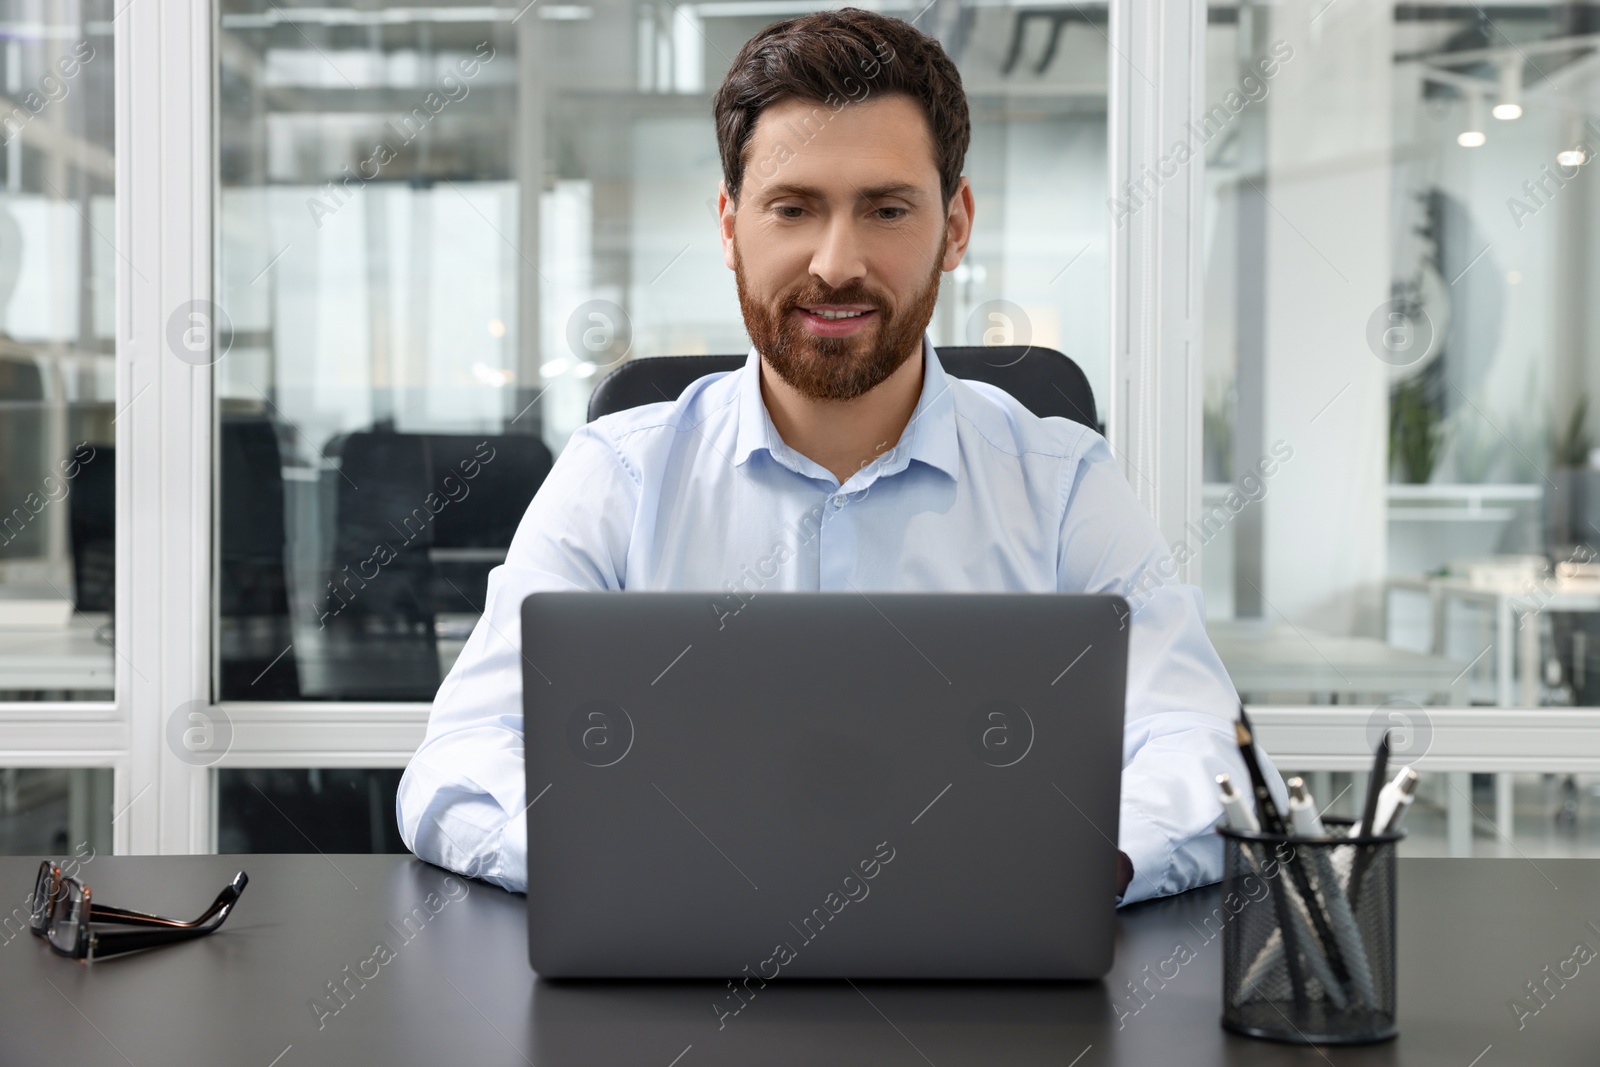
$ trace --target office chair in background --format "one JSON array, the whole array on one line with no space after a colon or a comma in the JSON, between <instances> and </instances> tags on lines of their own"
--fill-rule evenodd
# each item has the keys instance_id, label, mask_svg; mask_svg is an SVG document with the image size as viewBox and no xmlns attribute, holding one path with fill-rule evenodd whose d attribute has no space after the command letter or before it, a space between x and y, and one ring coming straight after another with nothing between
<instances>
[{"instance_id":1,"label":"office chair in background","mask_svg":"<svg viewBox=\"0 0 1600 1067\"><path fill-rule=\"evenodd\" d=\"M955 377L985 382L1006 391L1039 417L1060 416L1102 432L1091 387L1085 374L1071 358L1052 348L1020 346L939 347L936 355L947 373ZM589 421L609 413L664 400L675 400L690 383L707 374L736 370L746 362L746 355L694 355L639 358L623 364L596 385L587 408Z\"/></svg>"},{"instance_id":2,"label":"office chair in background","mask_svg":"<svg viewBox=\"0 0 1600 1067\"><path fill-rule=\"evenodd\" d=\"M110 613L114 610L115 574L115 449L108 445L97 445L93 461L82 465L72 484L67 499L69 531L73 565L74 605L77 611Z\"/></svg>"},{"instance_id":3,"label":"office chair in background","mask_svg":"<svg viewBox=\"0 0 1600 1067\"><path fill-rule=\"evenodd\" d=\"M314 689L319 698L345 700L431 700L440 682L436 625L439 614L470 614L482 610L488 572L503 559L519 521L554 461L543 441L528 435L450 435L363 431L331 442L327 454L340 456L335 524L325 625L328 645ZM379 544L393 551L392 560L373 559ZM463 460L477 475L465 478ZM432 495L437 512L426 505Z\"/></svg>"},{"instance_id":4,"label":"office chair in background","mask_svg":"<svg viewBox=\"0 0 1600 1067\"><path fill-rule=\"evenodd\" d=\"M287 541L285 493L280 445L275 425L265 414L224 414L219 423L219 459L222 468L219 482L218 601L220 656L219 688L221 699L300 700L301 693L291 625L286 556Z\"/></svg>"},{"instance_id":5,"label":"office chair in background","mask_svg":"<svg viewBox=\"0 0 1600 1067\"><path fill-rule=\"evenodd\" d=\"M0 349L0 503L0 518L10 518L12 509L18 507L30 492L37 491L44 476L53 472L53 461L46 461L47 409L44 380L38 362L22 353L12 354ZM43 556L46 551L45 522L31 522L19 527L16 523L0 529L0 558L26 558Z\"/></svg>"}]
</instances>

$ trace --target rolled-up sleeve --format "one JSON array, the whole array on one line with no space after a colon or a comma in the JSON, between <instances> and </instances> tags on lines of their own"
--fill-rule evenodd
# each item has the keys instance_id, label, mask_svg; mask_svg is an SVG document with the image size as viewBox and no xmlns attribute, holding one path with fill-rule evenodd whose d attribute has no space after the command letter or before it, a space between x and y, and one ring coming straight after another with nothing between
<instances>
[{"instance_id":1,"label":"rolled-up sleeve","mask_svg":"<svg viewBox=\"0 0 1600 1067\"><path fill-rule=\"evenodd\" d=\"M401 837L417 857L518 892L527 890L526 795L521 694L524 656L537 667L539 649L521 649L520 604L533 591L620 589L639 484L603 431L591 425L579 430L564 449L525 513L502 565L490 571L483 613L433 701L425 737L403 774L395 803Z\"/></svg>"},{"instance_id":2,"label":"rolled-up sleeve","mask_svg":"<svg viewBox=\"0 0 1600 1067\"><path fill-rule=\"evenodd\" d=\"M1060 591L1116 593L1130 604L1128 670L1118 846L1130 859L1134 873L1121 904L1179 892L1221 879L1221 841L1213 831L1222 813L1215 776L1226 772L1238 783L1247 783L1245 766L1235 740L1238 696L1205 631L1203 603L1197 587L1176 581L1177 562L1117 465L1103 438L1090 434L1082 454L1063 468L1065 503L1058 566ZM1261 763L1275 794L1282 795L1283 785L1264 755Z\"/></svg>"}]
</instances>

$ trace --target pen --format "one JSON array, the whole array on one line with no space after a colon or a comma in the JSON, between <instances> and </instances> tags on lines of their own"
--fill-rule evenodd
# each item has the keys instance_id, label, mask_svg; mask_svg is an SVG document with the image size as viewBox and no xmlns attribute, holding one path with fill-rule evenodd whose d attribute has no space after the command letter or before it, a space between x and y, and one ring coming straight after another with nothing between
<instances>
[{"instance_id":1,"label":"pen","mask_svg":"<svg viewBox=\"0 0 1600 1067\"><path fill-rule=\"evenodd\" d=\"M1308 924L1308 913L1304 905L1292 895L1285 893L1275 897L1281 922L1263 946L1235 994L1235 1003L1239 1003L1280 965L1290 964L1290 980L1298 998L1304 977L1297 977L1298 954L1291 956L1285 953L1285 914L1292 927L1292 940L1301 945L1314 945L1316 939ZM1256 831L1256 819L1227 774L1217 775L1227 823L1231 829ZM1321 953L1311 952L1306 954L1307 961L1330 1001L1342 1011L1348 1002L1342 988L1334 977ZM1244 854L1254 873L1265 880L1265 875L1246 849ZM1278 900L1285 895L1288 899L1287 910Z\"/></svg>"},{"instance_id":2,"label":"pen","mask_svg":"<svg viewBox=\"0 0 1600 1067\"><path fill-rule=\"evenodd\" d=\"M1370 1004L1377 1001L1369 964L1350 903L1335 871L1326 848L1312 847L1311 854L1323 902L1340 949L1349 965L1356 994ZM1327 838L1327 833L1302 778L1296 777L1288 780L1290 818L1296 835L1309 838Z\"/></svg>"},{"instance_id":3,"label":"pen","mask_svg":"<svg viewBox=\"0 0 1600 1067\"><path fill-rule=\"evenodd\" d=\"M1220 788L1226 822L1230 829L1239 831L1258 832L1260 826L1246 803L1242 794L1234 787L1228 774L1224 773L1216 776L1216 780Z\"/></svg>"},{"instance_id":4,"label":"pen","mask_svg":"<svg viewBox=\"0 0 1600 1067\"><path fill-rule=\"evenodd\" d=\"M1259 816L1254 822L1281 836L1285 828L1254 756L1252 735L1244 707L1239 703L1239 720L1236 724L1236 738L1257 799ZM1285 892L1272 894L1281 939L1286 948L1284 954L1289 974L1294 1002L1301 1007L1308 1003L1303 972L1300 963L1300 940L1291 929L1294 918L1293 906L1285 903ZM1253 868L1259 873L1248 844L1240 842L1240 849Z\"/></svg>"},{"instance_id":5,"label":"pen","mask_svg":"<svg viewBox=\"0 0 1600 1067\"><path fill-rule=\"evenodd\" d=\"M1234 786L1229 775L1224 772L1216 777L1221 794L1226 825L1232 830L1258 832L1258 824L1243 795ZM1236 1003L1275 967L1285 961L1281 926L1270 936L1236 994ZM1311 962L1318 978L1338 1007L1344 1008L1342 992L1330 984L1332 977L1318 956ZM1306 924L1303 910L1290 904L1298 941L1309 943L1313 936ZM1245 845L1241 844L1241 849L1253 872L1259 877L1266 878ZM1290 975L1298 997L1303 980ZM1284 910L1278 905L1281 917Z\"/></svg>"},{"instance_id":6,"label":"pen","mask_svg":"<svg viewBox=\"0 0 1600 1067\"><path fill-rule=\"evenodd\" d=\"M1253 732L1246 712L1241 702L1236 727L1236 737L1256 796L1259 818L1267 833L1288 837L1288 827L1268 788L1254 750ZM1284 863L1304 904L1328 964L1340 981L1348 981L1350 976L1321 905L1312 891L1306 869L1291 858ZM1294 946L1290 945L1289 959L1292 967L1294 959ZM1316 952L1316 945L1306 945L1307 952Z\"/></svg>"},{"instance_id":7,"label":"pen","mask_svg":"<svg viewBox=\"0 0 1600 1067\"><path fill-rule=\"evenodd\" d=\"M1285 953L1284 928L1280 927L1270 935L1261 952L1245 977L1236 996L1236 1002L1242 1000L1247 991L1257 986L1281 963L1292 962L1293 958ZM1325 958L1319 952L1309 952L1304 954L1314 976L1323 988L1329 1002L1342 1011L1348 1006L1349 1000L1342 986L1332 973ZM1293 926L1294 939L1301 944L1314 943L1314 936L1307 923L1308 913L1299 900L1289 893L1290 906L1288 910Z\"/></svg>"},{"instance_id":8,"label":"pen","mask_svg":"<svg viewBox=\"0 0 1600 1067\"><path fill-rule=\"evenodd\" d=\"M1235 1003L1241 1003L1249 991L1259 986L1278 965L1292 962L1293 958L1285 953L1283 936L1284 928L1280 927L1272 932L1235 994ZM1326 962L1320 953L1311 953L1306 956L1318 981L1323 987L1330 1003L1341 1010L1347 1007L1348 999L1341 986L1329 970ZM1307 911L1291 896L1290 914L1296 940L1303 944L1311 942L1314 936L1307 924ZM1293 980L1293 971L1291 966L1291 984Z\"/></svg>"},{"instance_id":9,"label":"pen","mask_svg":"<svg viewBox=\"0 0 1600 1067\"><path fill-rule=\"evenodd\" d=\"M1376 833L1386 833L1398 830L1411 806L1419 779L1415 771L1406 766L1397 774L1394 780L1380 790L1378 801L1374 806L1374 825L1378 827ZM1375 857L1375 846L1365 846L1359 851L1353 864L1349 885L1349 899L1352 910L1359 906L1365 879Z\"/></svg>"},{"instance_id":10,"label":"pen","mask_svg":"<svg viewBox=\"0 0 1600 1067\"><path fill-rule=\"evenodd\" d=\"M1286 780L1289 793L1289 803L1290 823L1296 836L1308 838L1327 837L1326 831L1301 777L1293 777Z\"/></svg>"},{"instance_id":11,"label":"pen","mask_svg":"<svg viewBox=\"0 0 1600 1067\"><path fill-rule=\"evenodd\" d=\"M1409 766L1402 769L1390 783L1384 787L1379 796L1374 825L1377 833L1387 833L1399 828L1412 802L1418 781L1418 775Z\"/></svg>"}]
</instances>

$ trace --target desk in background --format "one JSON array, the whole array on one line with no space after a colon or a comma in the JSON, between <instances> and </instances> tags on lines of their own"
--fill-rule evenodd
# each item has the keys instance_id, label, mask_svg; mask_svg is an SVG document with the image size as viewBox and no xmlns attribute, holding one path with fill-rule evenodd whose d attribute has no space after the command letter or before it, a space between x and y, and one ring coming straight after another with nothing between
<instances>
[{"instance_id":1,"label":"desk in background","mask_svg":"<svg viewBox=\"0 0 1600 1067\"><path fill-rule=\"evenodd\" d=\"M104 691L104 699L109 700L114 687L115 650L97 635L102 632L110 636L109 615L77 613L65 627L0 628L0 694L24 691Z\"/></svg>"},{"instance_id":2,"label":"desk in background","mask_svg":"<svg viewBox=\"0 0 1600 1067\"><path fill-rule=\"evenodd\" d=\"M1232 1037L1219 1028L1222 938L1207 932L1228 919L1217 886L1121 911L1114 971L1103 983L771 983L719 1027L716 1005L731 1004L721 983L539 983L527 965L525 899L402 856L246 855L94 858L81 871L98 901L178 916L197 915L237 868L249 872L250 886L222 932L199 941L84 967L58 957L25 931L0 944L0 1063L128 1066L230 1064L282 1067L348 1063L688 1067L716 1064L1031 1065L1102 1067L1403 1064L1409 1067L1593 1066L1600 959L1588 963L1519 1029L1508 1002L1572 957L1575 943L1599 948L1600 862L1580 860L1400 860L1399 963L1400 1037L1394 1043L1321 1052ZM36 872L38 858L0 857L0 895L19 908ZM388 963L367 964L380 941L393 949ZM342 1007L329 984L349 983Z\"/></svg>"},{"instance_id":3,"label":"desk in background","mask_svg":"<svg viewBox=\"0 0 1600 1067\"><path fill-rule=\"evenodd\" d=\"M1600 593L1588 588L1566 588L1554 583L1547 590L1530 592L1515 584L1501 586L1476 584L1459 577L1424 576L1388 579L1384 591L1385 633L1390 596L1396 592L1412 592L1429 598L1429 643L1435 655L1442 655L1448 645L1449 604L1453 601L1485 608L1494 620L1495 637L1482 655L1493 652L1496 706L1538 708L1541 667L1540 630L1536 620L1541 612L1600 612ZM1513 778L1509 773L1496 774L1496 830L1506 842L1512 839L1514 816ZM1452 787L1452 795L1470 790L1465 772L1453 772L1460 776ZM1465 705L1465 698L1452 702ZM1453 828L1452 839L1459 835Z\"/></svg>"},{"instance_id":4,"label":"desk in background","mask_svg":"<svg viewBox=\"0 0 1600 1067\"><path fill-rule=\"evenodd\" d=\"M1543 612L1600 613L1600 592L1590 587L1565 587L1552 583L1547 591L1528 591L1516 586L1487 586L1452 577L1389 578L1385 587L1385 610L1392 592L1412 592L1428 597L1430 604L1430 644L1435 655L1442 655L1447 645L1450 601L1481 606L1493 616L1496 634L1492 646L1497 707L1538 707L1541 666L1539 627L1526 624Z\"/></svg>"},{"instance_id":5,"label":"desk in background","mask_svg":"<svg viewBox=\"0 0 1600 1067\"><path fill-rule=\"evenodd\" d=\"M1376 698L1381 701L1396 693L1410 693L1451 705L1465 702L1464 665L1439 654L1429 655L1398 648L1373 638L1336 636L1256 619L1206 621L1207 632L1236 689L1248 701L1253 694L1288 693L1355 702Z\"/></svg>"}]
</instances>

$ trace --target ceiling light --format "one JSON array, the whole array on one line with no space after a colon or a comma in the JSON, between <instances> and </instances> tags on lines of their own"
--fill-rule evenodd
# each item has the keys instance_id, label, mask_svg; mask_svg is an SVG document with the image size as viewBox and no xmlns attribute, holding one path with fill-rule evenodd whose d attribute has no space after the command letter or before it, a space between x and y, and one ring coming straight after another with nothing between
<instances>
[{"instance_id":1,"label":"ceiling light","mask_svg":"<svg viewBox=\"0 0 1600 1067\"><path fill-rule=\"evenodd\" d=\"M1483 95L1475 89L1462 89L1466 99L1467 125L1457 136L1458 145L1468 148L1482 147L1486 141L1483 118Z\"/></svg>"},{"instance_id":2,"label":"ceiling light","mask_svg":"<svg viewBox=\"0 0 1600 1067\"><path fill-rule=\"evenodd\" d=\"M1590 159L1589 148L1584 138L1584 124L1578 112L1569 108L1564 115L1562 145L1556 156L1557 164L1564 168L1575 168L1584 166Z\"/></svg>"},{"instance_id":3,"label":"ceiling light","mask_svg":"<svg viewBox=\"0 0 1600 1067\"><path fill-rule=\"evenodd\" d=\"M482 362L475 362L472 367L472 373L477 379L485 384L495 388L501 388L510 383L514 377L511 371L503 368L492 368Z\"/></svg>"},{"instance_id":4,"label":"ceiling light","mask_svg":"<svg viewBox=\"0 0 1600 1067\"><path fill-rule=\"evenodd\" d=\"M1499 61L1498 100L1492 110L1493 117L1499 120L1514 120L1522 117L1523 109L1520 102L1522 87L1522 59L1520 55L1507 56Z\"/></svg>"}]
</instances>

